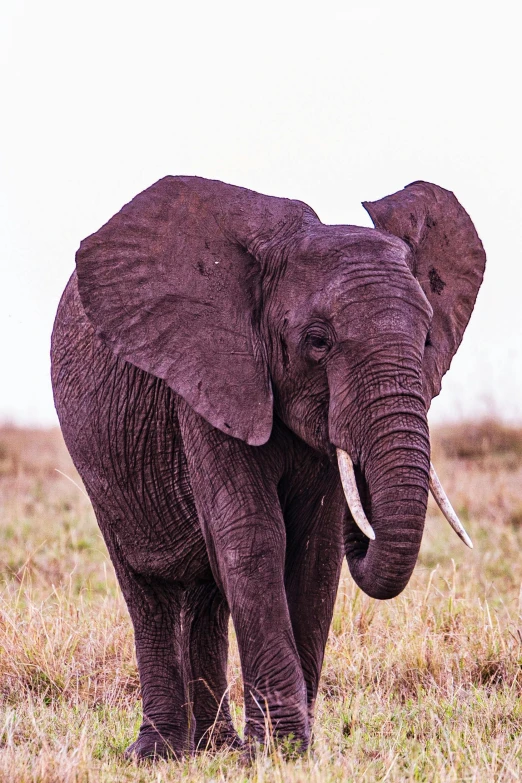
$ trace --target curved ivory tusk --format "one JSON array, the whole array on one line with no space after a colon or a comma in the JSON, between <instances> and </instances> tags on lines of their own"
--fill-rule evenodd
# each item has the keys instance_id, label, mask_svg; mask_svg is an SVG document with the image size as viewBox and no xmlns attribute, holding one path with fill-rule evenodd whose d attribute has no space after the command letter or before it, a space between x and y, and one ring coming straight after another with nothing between
<instances>
[{"instance_id":1,"label":"curved ivory tusk","mask_svg":"<svg viewBox=\"0 0 522 783\"><path fill-rule=\"evenodd\" d=\"M456 533L467 546L472 549L473 544L461 523L446 494L431 462L430 463L430 473L429 482L430 490L437 504L451 526Z\"/></svg>"},{"instance_id":2,"label":"curved ivory tusk","mask_svg":"<svg viewBox=\"0 0 522 783\"><path fill-rule=\"evenodd\" d=\"M368 521L361 503L355 477L353 464L349 454L341 449L337 448L337 456L342 485L349 509L355 522L361 531L371 540L375 540L375 533Z\"/></svg>"}]
</instances>

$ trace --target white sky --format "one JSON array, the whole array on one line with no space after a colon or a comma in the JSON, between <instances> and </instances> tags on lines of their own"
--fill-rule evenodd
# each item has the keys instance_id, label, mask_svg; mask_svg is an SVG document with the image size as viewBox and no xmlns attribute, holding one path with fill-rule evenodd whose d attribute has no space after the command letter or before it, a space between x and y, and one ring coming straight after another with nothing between
<instances>
[{"instance_id":1,"label":"white sky","mask_svg":"<svg viewBox=\"0 0 522 783\"><path fill-rule=\"evenodd\" d=\"M517 4L511 0L491 3L423 0L280 2L150 2L3 0L0 23L0 263L0 369L0 420L44 424L55 423L48 367L49 337L59 296L74 265L74 254L81 239L96 230L131 197L166 174L195 174L310 203L325 223L371 224L359 201L377 199L419 178L453 190L474 221L489 256L486 276L468 332L432 409L432 421L489 412L522 420L522 263L521 48Z\"/></svg>"}]
</instances>

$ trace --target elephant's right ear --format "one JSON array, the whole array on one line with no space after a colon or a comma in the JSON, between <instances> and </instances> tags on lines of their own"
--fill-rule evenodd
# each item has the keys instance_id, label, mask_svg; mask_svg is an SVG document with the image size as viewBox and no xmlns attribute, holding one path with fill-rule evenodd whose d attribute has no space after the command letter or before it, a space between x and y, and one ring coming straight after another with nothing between
<instances>
[{"instance_id":1,"label":"elephant's right ear","mask_svg":"<svg viewBox=\"0 0 522 783\"><path fill-rule=\"evenodd\" d=\"M424 376L425 396L427 405L440 392L442 378L459 346L473 309L484 274L486 256L480 239L470 218L453 193L434 184L419 181L410 184L400 191L375 202L363 202L376 228L387 231L404 240L412 250L411 258L412 272L418 280L433 309L433 318L424 355Z\"/></svg>"},{"instance_id":2,"label":"elephant's right ear","mask_svg":"<svg viewBox=\"0 0 522 783\"><path fill-rule=\"evenodd\" d=\"M262 266L267 255L278 242L299 229L303 221L315 218L312 210L304 204L265 196L219 182L193 177L166 177L134 198L100 230L82 242L76 257L81 302L98 335L116 354L145 371L165 380L169 386L215 427L250 444L259 446L269 439L272 423L272 391L263 346L258 333Z\"/></svg>"}]
</instances>

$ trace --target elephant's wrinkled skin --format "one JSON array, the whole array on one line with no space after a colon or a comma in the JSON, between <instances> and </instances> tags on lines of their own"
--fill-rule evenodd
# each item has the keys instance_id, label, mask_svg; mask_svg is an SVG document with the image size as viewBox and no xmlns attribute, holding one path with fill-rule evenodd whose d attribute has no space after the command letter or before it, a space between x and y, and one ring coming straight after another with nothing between
<instances>
[{"instance_id":1,"label":"elephant's wrinkled skin","mask_svg":"<svg viewBox=\"0 0 522 783\"><path fill-rule=\"evenodd\" d=\"M367 207L376 229L323 225L309 206L194 177L166 177L139 195L79 247L76 268L60 303L52 340L52 374L56 404L66 443L89 493L133 621L143 700L144 724L129 751L137 756L183 754L207 743L238 745L226 695L227 628L231 612L239 645L245 690L247 739L263 739L266 710L277 736L291 736L306 748L323 657L344 551L355 581L371 596L390 599L404 589L414 568L422 536L428 492L429 440L426 413L467 325L483 275L485 255L471 220L450 192L422 181ZM345 504L335 457L336 447L345 450L354 462L360 496L376 537L371 543L354 524Z\"/></svg>"}]
</instances>

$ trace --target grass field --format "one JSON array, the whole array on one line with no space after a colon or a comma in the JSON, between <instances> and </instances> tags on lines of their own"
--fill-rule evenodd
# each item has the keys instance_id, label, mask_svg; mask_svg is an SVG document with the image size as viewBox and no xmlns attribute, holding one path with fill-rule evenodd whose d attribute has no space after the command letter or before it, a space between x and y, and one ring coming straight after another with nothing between
<instances>
[{"instance_id":1,"label":"grass field","mask_svg":"<svg viewBox=\"0 0 522 783\"><path fill-rule=\"evenodd\" d=\"M242 767L238 754L207 754L185 761L139 767L122 759L122 753L137 731L140 720L140 694L129 618L89 504L58 432L0 429L0 781L151 781L284 781L325 783L331 781L522 781L522 488L522 432L486 422L439 430L433 434L433 462L476 547L470 552L457 538L431 502L420 558L410 585L398 599L380 603L363 596L344 571L326 655L311 752L298 761L286 762L271 748L249 768ZM237 723L241 725L241 684L237 650L232 643L230 667L231 699Z\"/></svg>"}]
</instances>

